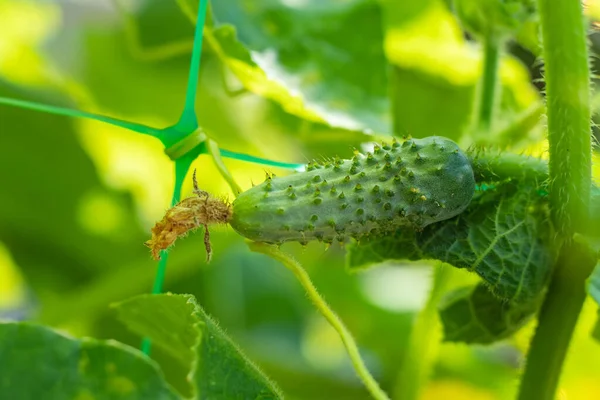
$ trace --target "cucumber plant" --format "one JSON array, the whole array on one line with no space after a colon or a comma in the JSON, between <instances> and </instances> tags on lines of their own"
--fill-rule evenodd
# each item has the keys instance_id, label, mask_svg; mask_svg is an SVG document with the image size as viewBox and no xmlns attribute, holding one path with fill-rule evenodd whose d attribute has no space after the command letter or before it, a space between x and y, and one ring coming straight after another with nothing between
<instances>
[{"instance_id":1,"label":"cucumber plant","mask_svg":"<svg viewBox=\"0 0 600 400\"><path fill-rule=\"evenodd\" d=\"M279 56L281 81L272 78L265 53L246 48L234 32L246 29L250 37L260 36L254 28L218 22L242 6L236 1L215 2L176 0L178 7L196 24L184 108L176 125L161 129L100 115L1 97L0 104L101 121L159 139L174 165L175 177L171 207L153 228L146 244L159 264L151 295L138 296L112 305L118 316L129 329L144 338L141 352L119 342L69 337L48 328L21 322L0 323L0 355L1 394L16 398L106 398L225 399L284 398L280 388L248 359L191 295L161 294L167 266L167 250L181 237L198 228L203 229L208 261L213 253L209 231L212 224L227 224L247 241L250 249L280 262L294 274L316 308L340 337L356 373L371 396L377 398L418 399L430 374L438 319L445 341L470 344L491 344L509 338L534 318L538 323L527 357L518 395L520 399L554 400L563 362L587 292L599 302L600 271L592 272L597 263L600 216L600 189L592 184L591 167L592 145L589 59L582 5L578 0L452 1L452 9L466 31L482 45L483 61L472 113L472 126L463 137L444 138L444 132L431 132L421 137L387 138L373 145L370 129L381 130L381 98L388 94L381 84L385 68L364 74L340 72L338 57L330 44L317 47L324 71L314 71L307 60L292 60L284 50ZM437 264L429 301L417 318L403 361L398 359L395 383L380 385L368 369L353 335L316 289L303 265L279 248L289 242L309 243L344 244L348 272L359 272L385 262L424 261ZM203 40L247 89L282 105L298 118L359 134L365 149L352 155L332 154L306 164L274 161L224 149L200 126L195 107ZM525 28L541 33L541 53L544 64L549 160L488 148L500 135L496 126L503 106L499 64L508 43L523 34ZM270 40L304 55L311 53L306 43L330 40L331 30L317 24L317 11L300 12L282 2L281 9L257 15L272 30ZM202 190L193 173L194 195L181 199L182 184L194 160L203 154L212 157L217 171L230 187L235 199ZM268 171L265 181L244 191L221 157L298 171L279 178ZM364 1L325 7L325 14L341 9L351 14L338 29L379 15L381 6L393 18L393 1ZM336 118L333 111L345 96L362 98L344 85L343 78L367 85L369 110L351 109L356 118ZM301 20L316 37L291 43L277 37L292 32L273 24L273 15L287 12ZM185 384L175 384L149 356L152 343L173 359L179 372L185 371ZM448 290L441 263L478 275L478 283ZM376 43L361 43L374 59L393 58L392 33ZM323 73L340 91L337 99L313 81L316 73ZM63 375L22 360L40 359L58 366ZM520 131L532 124L528 113L507 130ZM444 4L431 2L431 16L449 11ZM38 384L31 385L24 370L32 370ZM304 103L294 95L300 81ZM134 44L137 35L131 23L127 26ZM600 341L600 322L593 335ZM403 125L395 114L394 128ZM131 19L119 1L118 9ZM294 73L303 79L287 80Z\"/></svg>"}]
</instances>

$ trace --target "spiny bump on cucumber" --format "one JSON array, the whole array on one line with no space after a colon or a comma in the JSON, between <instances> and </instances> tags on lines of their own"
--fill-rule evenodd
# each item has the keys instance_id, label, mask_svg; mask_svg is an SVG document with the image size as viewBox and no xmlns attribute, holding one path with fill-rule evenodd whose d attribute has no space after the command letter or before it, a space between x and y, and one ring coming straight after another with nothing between
<instances>
[{"instance_id":1,"label":"spiny bump on cucumber","mask_svg":"<svg viewBox=\"0 0 600 400\"><path fill-rule=\"evenodd\" d=\"M288 241L296 241L303 243L314 240L330 243L334 240L342 241L350 237L357 239L367 236L387 233L402 227L419 230L430 224L456 216L467 207L475 191L475 179L469 160L453 141L442 137L429 137L421 139L408 139L374 146L373 151L365 154L355 151L352 159L309 163L305 172L283 177L270 179L239 195L233 203L233 213L230 224L240 234L253 240L279 244ZM268 197L261 196L268 189Z\"/></svg>"}]
</instances>

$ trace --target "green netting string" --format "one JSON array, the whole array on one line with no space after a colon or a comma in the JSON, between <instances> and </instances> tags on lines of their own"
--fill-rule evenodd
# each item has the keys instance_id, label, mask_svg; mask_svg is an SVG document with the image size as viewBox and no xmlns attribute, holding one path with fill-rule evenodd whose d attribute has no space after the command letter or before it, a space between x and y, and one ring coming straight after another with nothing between
<instances>
[{"instance_id":1,"label":"green netting string","mask_svg":"<svg viewBox=\"0 0 600 400\"><path fill-rule=\"evenodd\" d=\"M190 65L184 108L176 127L183 132L192 132L198 128L197 116L195 110L195 102L201 62L203 34L205 23L208 0L200 0L195 29L193 49Z\"/></svg>"},{"instance_id":2,"label":"green netting string","mask_svg":"<svg viewBox=\"0 0 600 400\"><path fill-rule=\"evenodd\" d=\"M8 98L0 97L0 104L4 104L21 108L44 112L51 114L79 118L84 118L103 122L139 133L156 137L160 137L161 133L160 129L155 128L141 124L101 115L83 111L48 105L27 101Z\"/></svg>"},{"instance_id":3,"label":"green netting string","mask_svg":"<svg viewBox=\"0 0 600 400\"><path fill-rule=\"evenodd\" d=\"M263 158L236 152L224 149L220 149L221 156L232 159L264 165L300 171L305 169L305 164L299 163L293 163L281 162Z\"/></svg>"}]
</instances>

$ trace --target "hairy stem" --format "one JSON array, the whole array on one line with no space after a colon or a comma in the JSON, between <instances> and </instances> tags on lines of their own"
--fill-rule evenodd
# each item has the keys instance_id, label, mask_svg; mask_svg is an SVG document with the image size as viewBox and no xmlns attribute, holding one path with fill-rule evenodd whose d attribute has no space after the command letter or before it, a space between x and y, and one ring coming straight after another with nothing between
<instances>
[{"instance_id":1,"label":"hairy stem","mask_svg":"<svg viewBox=\"0 0 600 400\"><path fill-rule=\"evenodd\" d=\"M339 317L337 316L318 292L305 269L295 260L290 256L284 253L274 246L263 243L253 242L248 242L248 245L252 251L263 253L280 262L292 272L306 291L308 296L321 314L338 333L345 347L355 369L358 375L374 399L381 400L385 400L389 399L387 395L380 387L368 370L360 355L356 342Z\"/></svg>"},{"instance_id":2,"label":"hairy stem","mask_svg":"<svg viewBox=\"0 0 600 400\"><path fill-rule=\"evenodd\" d=\"M479 90L479 95L477 123L478 130L480 134L485 135L491 130L493 121L498 88L498 72L501 44L500 40L490 34L485 37L484 44L484 49L483 72Z\"/></svg>"},{"instance_id":3,"label":"hairy stem","mask_svg":"<svg viewBox=\"0 0 600 400\"><path fill-rule=\"evenodd\" d=\"M572 238L575 232L585 231L588 223L591 185L591 172L590 77L585 29L581 0L538 0L538 5L544 45L543 54L545 64L548 120L550 209L553 222L564 242L555 267L551 283L539 316L539 322L528 354L526 367L521 383L519 399L554 400L565 356L585 297L585 283L596 262L585 247L574 242Z\"/></svg>"},{"instance_id":4,"label":"hairy stem","mask_svg":"<svg viewBox=\"0 0 600 400\"><path fill-rule=\"evenodd\" d=\"M475 178L477 182L501 181L515 179L521 182L526 181L536 181L540 184L546 183L548 179L548 165L547 161L536 157L519 155L511 153L505 153L496 151L476 150L474 151L469 151L468 155L474 170Z\"/></svg>"},{"instance_id":5,"label":"hairy stem","mask_svg":"<svg viewBox=\"0 0 600 400\"><path fill-rule=\"evenodd\" d=\"M583 18L581 0L538 0L539 5L544 45L545 77L546 81L549 149L550 200L553 219L561 233L569 236L585 227L587 222L591 184L591 137L590 76L586 32Z\"/></svg>"},{"instance_id":6,"label":"hairy stem","mask_svg":"<svg viewBox=\"0 0 600 400\"><path fill-rule=\"evenodd\" d=\"M539 322L527 356L527 363L521 382L519 400L554 400L563 364L573 332L586 296L586 280L592 271L597 259L596 255L584 245L571 241L562 248L552 280L538 318Z\"/></svg>"},{"instance_id":7,"label":"hairy stem","mask_svg":"<svg viewBox=\"0 0 600 400\"><path fill-rule=\"evenodd\" d=\"M427 380L432 368L432 362L435 358L441 337L441 331L437 308L439 301L447 286L451 272L450 268L438 265L434 268L433 284L426 305L418 314L412 330L409 343L395 386L393 399L402 400L418 400L422 389Z\"/></svg>"}]
</instances>

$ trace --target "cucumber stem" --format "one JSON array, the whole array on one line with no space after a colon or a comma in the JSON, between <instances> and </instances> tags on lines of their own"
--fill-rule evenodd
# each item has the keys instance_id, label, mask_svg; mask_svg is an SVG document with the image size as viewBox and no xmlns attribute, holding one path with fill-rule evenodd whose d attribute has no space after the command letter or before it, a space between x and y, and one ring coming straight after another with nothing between
<instances>
[{"instance_id":1,"label":"cucumber stem","mask_svg":"<svg viewBox=\"0 0 600 400\"><path fill-rule=\"evenodd\" d=\"M586 280L596 264L596 257L592 256L586 247L573 241L573 233L585 231L589 223L591 180L591 138L590 75L586 33L581 0L538 0L538 4L543 40L543 56L545 64L549 152L549 195L552 220L563 242L548 291L541 309L538 326L532 340L520 388L519 399L554 400L563 364L585 297Z\"/></svg>"},{"instance_id":2,"label":"cucumber stem","mask_svg":"<svg viewBox=\"0 0 600 400\"><path fill-rule=\"evenodd\" d=\"M290 256L281 251L275 246L264 243L256 242L248 242L249 248L253 251L264 254L280 262L294 274L305 290L308 296L318 310L329 323L337 332L341 339L345 347L358 376L374 399L379 400L389 400L388 396L380 387L367 368L361 357L357 344L351 334L340 319L317 291L308 274L301 264Z\"/></svg>"},{"instance_id":3,"label":"cucumber stem","mask_svg":"<svg viewBox=\"0 0 600 400\"><path fill-rule=\"evenodd\" d=\"M477 127L480 135L486 135L491 130L493 123L496 99L498 97L499 87L498 71L501 47L501 40L492 34L487 34L484 39L484 48L483 71L480 87L480 94L478 106L478 114Z\"/></svg>"},{"instance_id":4,"label":"cucumber stem","mask_svg":"<svg viewBox=\"0 0 600 400\"><path fill-rule=\"evenodd\" d=\"M527 363L521 382L518 400L554 400L563 364L573 332L586 296L586 280L592 272L597 260L597 256L584 245L572 241L563 246L544 302L538 317L539 322L527 356Z\"/></svg>"}]
</instances>

